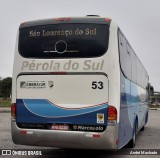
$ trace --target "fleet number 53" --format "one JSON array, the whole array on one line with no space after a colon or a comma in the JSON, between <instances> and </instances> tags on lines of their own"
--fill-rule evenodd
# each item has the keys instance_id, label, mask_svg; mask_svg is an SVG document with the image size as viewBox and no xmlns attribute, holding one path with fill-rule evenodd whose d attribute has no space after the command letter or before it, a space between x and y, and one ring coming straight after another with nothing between
<instances>
[{"instance_id":1,"label":"fleet number 53","mask_svg":"<svg viewBox=\"0 0 160 158\"><path fill-rule=\"evenodd\" d=\"M103 89L103 82L101 81L93 81L92 84L92 89Z\"/></svg>"}]
</instances>

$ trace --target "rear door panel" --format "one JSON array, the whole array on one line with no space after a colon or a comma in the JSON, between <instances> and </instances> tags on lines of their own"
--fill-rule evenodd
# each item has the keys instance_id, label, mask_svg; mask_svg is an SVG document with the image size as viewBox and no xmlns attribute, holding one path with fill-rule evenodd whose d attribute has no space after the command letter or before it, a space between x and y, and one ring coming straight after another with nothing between
<instances>
[{"instance_id":1,"label":"rear door panel","mask_svg":"<svg viewBox=\"0 0 160 158\"><path fill-rule=\"evenodd\" d=\"M107 125L107 118L108 96L108 78L104 75L100 74L100 75L95 74L91 75L78 74L74 75L66 74L64 75L22 75L17 78L17 103L16 101L17 108L17 112L16 110L17 117L16 119L17 123L33 123L54 124L58 123L63 124L89 125Z\"/></svg>"}]
</instances>

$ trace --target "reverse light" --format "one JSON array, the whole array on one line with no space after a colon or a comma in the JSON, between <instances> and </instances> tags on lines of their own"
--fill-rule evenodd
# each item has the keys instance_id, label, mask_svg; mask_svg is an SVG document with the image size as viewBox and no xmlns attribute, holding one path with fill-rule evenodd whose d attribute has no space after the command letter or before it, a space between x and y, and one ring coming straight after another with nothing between
<instances>
[{"instance_id":1,"label":"reverse light","mask_svg":"<svg viewBox=\"0 0 160 158\"><path fill-rule=\"evenodd\" d=\"M33 134L33 131L27 130L22 130L21 129L20 134L25 135L29 134Z\"/></svg>"},{"instance_id":2,"label":"reverse light","mask_svg":"<svg viewBox=\"0 0 160 158\"><path fill-rule=\"evenodd\" d=\"M14 119L16 116L16 103L12 103L11 108L11 115Z\"/></svg>"},{"instance_id":3,"label":"reverse light","mask_svg":"<svg viewBox=\"0 0 160 158\"><path fill-rule=\"evenodd\" d=\"M115 107L113 106L108 106L108 120L117 120L117 111Z\"/></svg>"}]
</instances>

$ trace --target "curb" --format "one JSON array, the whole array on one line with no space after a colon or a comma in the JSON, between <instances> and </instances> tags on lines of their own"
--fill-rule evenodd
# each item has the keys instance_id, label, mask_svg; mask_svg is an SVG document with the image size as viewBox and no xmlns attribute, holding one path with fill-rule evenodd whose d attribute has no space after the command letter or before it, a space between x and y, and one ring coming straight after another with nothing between
<instances>
[{"instance_id":1,"label":"curb","mask_svg":"<svg viewBox=\"0 0 160 158\"><path fill-rule=\"evenodd\" d=\"M9 107L10 108L0 107L0 113L10 113L11 112L11 108Z\"/></svg>"},{"instance_id":2,"label":"curb","mask_svg":"<svg viewBox=\"0 0 160 158\"><path fill-rule=\"evenodd\" d=\"M160 110L160 108L149 108L149 110Z\"/></svg>"}]
</instances>

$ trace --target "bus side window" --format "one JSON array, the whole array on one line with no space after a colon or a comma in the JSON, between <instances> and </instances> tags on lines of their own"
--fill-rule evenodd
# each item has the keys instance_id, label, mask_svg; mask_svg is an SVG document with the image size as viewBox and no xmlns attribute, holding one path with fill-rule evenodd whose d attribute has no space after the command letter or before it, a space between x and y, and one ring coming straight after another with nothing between
<instances>
[{"instance_id":1,"label":"bus side window","mask_svg":"<svg viewBox=\"0 0 160 158\"><path fill-rule=\"evenodd\" d=\"M137 59L135 54L132 50L131 52L132 64L132 81L135 83L137 83Z\"/></svg>"},{"instance_id":2,"label":"bus side window","mask_svg":"<svg viewBox=\"0 0 160 158\"><path fill-rule=\"evenodd\" d=\"M129 46L128 41L126 45L127 51L128 52L126 53L131 54L131 50Z\"/></svg>"},{"instance_id":3,"label":"bus side window","mask_svg":"<svg viewBox=\"0 0 160 158\"><path fill-rule=\"evenodd\" d=\"M119 35L119 40L122 47L123 47L123 41L124 43L123 38L123 37L121 33Z\"/></svg>"},{"instance_id":4,"label":"bus side window","mask_svg":"<svg viewBox=\"0 0 160 158\"><path fill-rule=\"evenodd\" d=\"M120 63L122 71L124 75L127 79L131 80L131 56L129 52L131 51L128 49L127 50L128 45L127 47L127 42L125 38L119 30L119 45L120 59ZM121 46L121 42L123 41L123 43Z\"/></svg>"}]
</instances>

